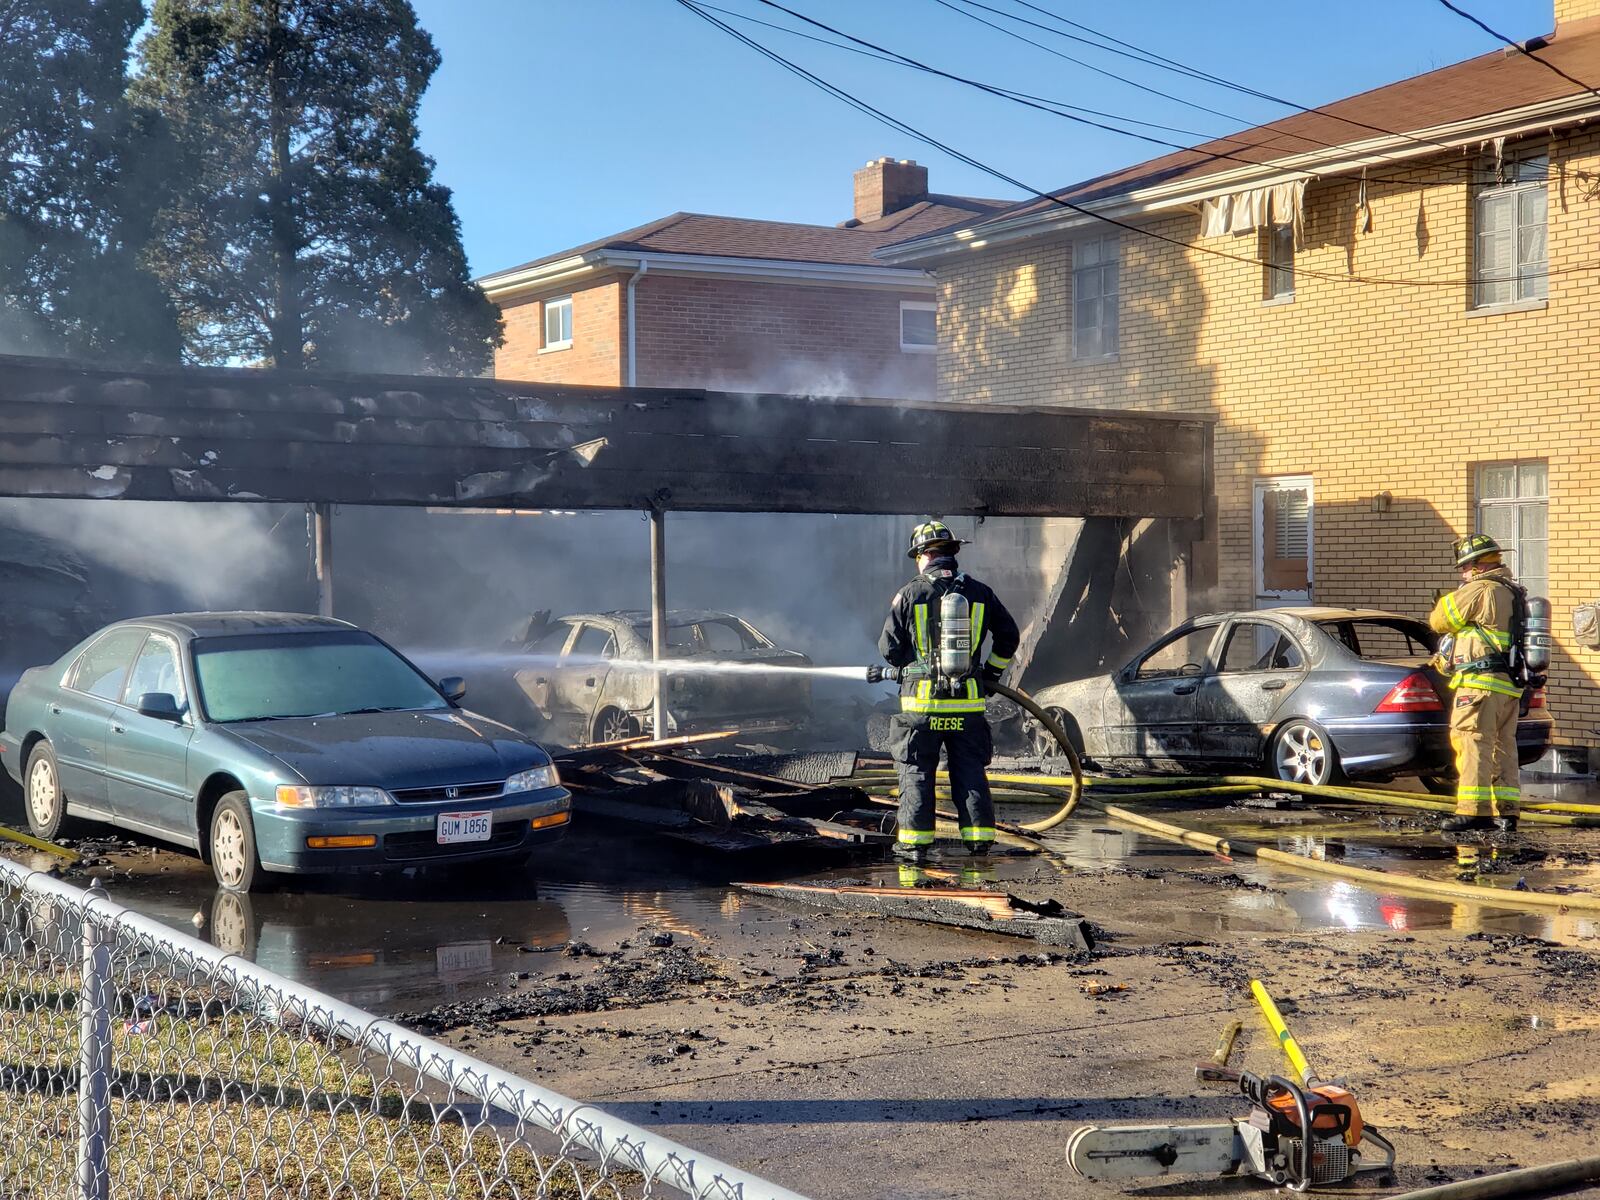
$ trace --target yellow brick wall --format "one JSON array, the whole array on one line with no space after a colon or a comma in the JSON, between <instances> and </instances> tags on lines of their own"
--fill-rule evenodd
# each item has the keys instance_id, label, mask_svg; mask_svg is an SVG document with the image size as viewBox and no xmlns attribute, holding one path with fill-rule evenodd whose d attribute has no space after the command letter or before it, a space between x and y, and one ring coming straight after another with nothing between
<instances>
[{"instance_id":1,"label":"yellow brick wall","mask_svg":"<svg viewBox=\"0 0 1600 1200\"><path fill-rule=\"evenodd\" d=\"M1397 177L1368 183L1372 228L1358 232L1356 181L1313 181L1307 190L1304 234L1295 299L1288 304L1264 305L1262 268L1204 254L1196 246L1256 258L1256 235L1200 240L1194 213L1162 217L1149 227L1187 244L1178 247L1133 234L1122 234L1120 357L1112 363L1076 364L1071 357L1071 241L1066 235L967 253L940 264L940 398L961 401L1174 409L1217 413L1218 586L1214 595L1191 597L1195 610L1252 605L1251 484L1266 476L1310 474L1315 485L1315 600L1331 604L1369 604L1412 613L1426 612L1434 589L1453 585L1448 542L1473 528L1476 464L1539 458L1549 461L1549 568L1558 642L1550 698L1564 737L1592 742L1600 717L1600 654L1573 646L1569 624L1572 605L1600 596L1600 489L1591 467L1600 448L1595 327L1600 315L1600 133L1551 142L1548 307L1489 315L1472 309L1471 198L1460 159L1372 172ZM1432 287L1353 282L1356 277L1434 281ZM1391 493L1390 511L1372 512L1372 497Z\"/></svg>"}]
</instances>

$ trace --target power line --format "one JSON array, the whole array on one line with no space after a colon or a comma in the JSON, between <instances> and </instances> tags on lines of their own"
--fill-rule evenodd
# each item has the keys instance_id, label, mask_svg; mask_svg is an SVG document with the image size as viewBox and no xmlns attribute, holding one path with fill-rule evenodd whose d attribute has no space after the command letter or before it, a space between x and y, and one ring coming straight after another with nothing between
<instances>
[{"instance_id":1,"label":"power line","mask_svg":"<svg viewBox=\"0 0 1600 1200\"><path fill-rule=\"evenodd\" d=\"M1075 122L1175 150L1236 162L1256 169L1268 164L1259 159L1244 157L1218 149L1195 148L1154 136L1112 126L1071 113L1061 112L1019 94L943 70L889 48L861 38L787 7L776 0L757 0L761 4L873 52L875 57L886 57L903 65L984 91ZM1234 141L1239 148L1268 150L1263 144ZM1439 181L1430 179L1408 181L1427 186ZM1386 183L1398 177L1385 177ZM946 0L936 0L943 5Z\"/></svg>"},{"instance_id":2,"label":"power line","mask_svg":"<svg viewBox=\"0 0 1600 1200\"><path fill-rule=\"evenodd\" d=\"M1262 260L1188 242L1092 210L1027 184L998 168L982 161L874 106L727 24L692 0L674 0L677 4L746 46L857 111L960 162L1042 200L1103 224L1178 248L1263 269L1272 266L1276 271L1334 282L1386 286L1467 288L1483 281L1475 277L1467 280L1428 280L1342 275L1297 266L1281 267ZM1543 277L1596 270L1600 264L1589 264L1541 273Z\"/></svg>"},{"instance_id":3,"label":"power line","mask_svg":"<svg viewBox=\"0 0 1600 1200\"><path fill-rule=\"evenodd\" d=\"M993 7L978 0L959 0L964 4L990 12L1009 20L1028 25L1058 37L1069 39L1107 52L1259 99L1294 109L1303 114L1321 116L1373 132L1423 145L1454 151L1456 147L1429 139L1375 125L1320 107L1305 105L1150 52L1060 15L1027 0L1013 0L1013 2L1058 22L1118 45L1106 45ZM1338 143L1322 143L1330 147Z\"/></svg>"},{"instance_id":4,"label":"power line","mask_svg":"<svg viewBox=\"0 0 1600 1200\"><path fill-rule=\"evenodd\" d=\"M1489 26L1482 20L1448 0L1439 0L1443 7L1488 34L1553 72L1565 80L1586 91L1600 95L1600 90L1578 79L1553 63L1537 54L1526 45L1513 39Z\"/></svg>"}]
</instances>

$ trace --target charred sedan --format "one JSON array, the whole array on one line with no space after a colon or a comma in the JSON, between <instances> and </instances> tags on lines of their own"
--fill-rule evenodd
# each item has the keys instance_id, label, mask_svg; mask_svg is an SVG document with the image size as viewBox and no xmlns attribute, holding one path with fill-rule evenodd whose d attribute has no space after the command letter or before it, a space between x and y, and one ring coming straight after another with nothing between
<instances>
[{"instance_id":1,"label":"charred sedan","mask_svg":"<svg viewBox=\"0 0 1600 1200\"><path fill-rule=\"evenodd\" d=\"M1343 778L1377 780L1419 775L1432 790L1448 790L1453 770L1448 734L1447 681L1430 663L1438 638L1421 621L1385 611L1298 607L1208 615L1188 621L1157 640L1116 673L1039 689L1033 698L1061 721L1085 757L1112 768L1264 772L1281 779L1322 785ZM1526 693L1517 736L1521 763L1531 763L1547 751L1553 726L1540 691ZM1034 726L1035 749L1050 749Z\"/></svg>"},{"instance_id":2,"label":"charred sedan","mask_svg":"<svg viewBox=\"0 0 1600 1200\"><path fill-rule=\"evenodd\" d=\"M55 838L67 817L88 817L200 850L224 888L247 891L266 885L268 873L319 873L489 859L517 866L538 843L560 837L570 817L570 797L544 749L516 732L458 707L465 686L451 678L436 684L378 638L344 622L292 614L226 613L149 617L108 626L52 665L26 671L9 698L0 746L8 771L22 783L29 825L39 837Z\"/></svg>"},{"instance_id":3,"label":"charred sedan","mask_svg":"<svg viewBox=\"0 0 1600 1200\"><path fill-rule=\"evenodd\" d=\"M553 724L574 742L608 743L653 732L654 671L645 665L651 662L650 614L636 610L570 615L553 620L540 613L510 649L527 657L527 665L515 668L514 681L526 711ZM668 736L737 726L744 733L782 733L804 729L811 715L810 682L804 675L761 671L761 667L809 667L806 655L779 648L751 624L726 612L678 610L667 613L665 654L671 662L665 684Z\"/></svg>"}]
</instances>

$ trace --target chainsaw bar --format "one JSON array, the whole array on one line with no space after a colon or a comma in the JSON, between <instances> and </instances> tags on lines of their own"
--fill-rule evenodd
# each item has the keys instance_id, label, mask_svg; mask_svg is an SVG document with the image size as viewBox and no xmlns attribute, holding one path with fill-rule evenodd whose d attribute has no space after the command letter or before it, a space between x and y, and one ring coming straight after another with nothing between
<instances>
[{"instance_id":1,"label":"chainsaw bar","mask_svg":"<svg viewBox=\"0 0 1600 1200\"><path fill-rule=\"evenodd\" d=\"M1067 1142L1066 1159L1075 1172L1083 1178L1110 1181L1169 1174L1227 1174L1236 1170L1245 1153L1233 1121L1209 1125L1085 1126L1075 1130Z\"/></svg>"}]
</instances>

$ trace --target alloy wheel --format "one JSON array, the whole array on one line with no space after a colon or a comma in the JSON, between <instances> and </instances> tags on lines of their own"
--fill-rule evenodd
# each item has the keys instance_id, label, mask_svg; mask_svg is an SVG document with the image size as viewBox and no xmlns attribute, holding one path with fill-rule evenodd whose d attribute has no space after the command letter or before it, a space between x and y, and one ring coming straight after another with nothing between
<instances>
[{"instance_id":1,"label":"alloy wheel","mask_svg":"<svg viewBox=\"0 0 1600 1200\"><path fill-rule=\"evenodd\" d=\"M1277 740L1275 762L1278 777L1285 780L1315 785L1325 784L1330 774L1329 751L1323 736L1308 726L1296 723L1282 731Z\"/></svg>"}]
</instances>

